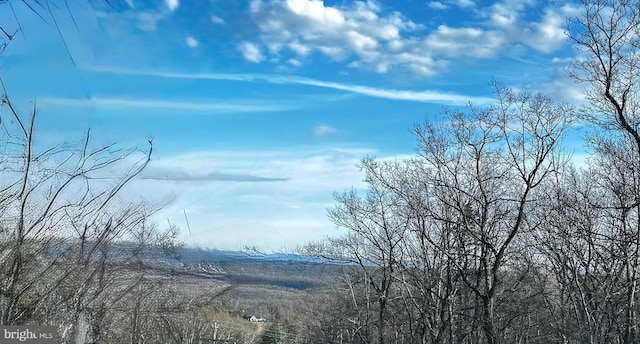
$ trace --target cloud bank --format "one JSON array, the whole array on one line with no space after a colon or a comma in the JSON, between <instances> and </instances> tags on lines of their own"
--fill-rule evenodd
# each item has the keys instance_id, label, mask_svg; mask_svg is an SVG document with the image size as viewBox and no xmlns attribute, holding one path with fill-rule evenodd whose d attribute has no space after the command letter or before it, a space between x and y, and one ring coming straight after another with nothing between
<instances>
[{"instance_id":1,"label":"cloud bank","mask_svg":"<svg viewBox=\"0 0 640 344\"><path fill-rule=\"evenodd\" d=\"M465 11L469 24L457 26L443 24L433 27L416 24L403 13L388 10L375 1L357 1L338 6L328 6L321 0L298 0L272 1L252 0L250 7L250 15L259 30L259 40L243 43L242 53L245 59L256 64L268 60L280 63L282 56L286 62L290 57L302 62L313 54L321 54L337 62L347 63L349 67L386 73L394 69L405 70L425 76L434 76L450 68L455 60L461 58L491 58L504 54L522 54L528 49L544 53L550 53L560 48L566 41L564 33L566 15L573 15L577 8L569 3L559 7L541 7L534 1L522 1L504 0L480 9L472 0L433 1L426 4L433 10L446 11L453 7Z\"/></svg>"}]
</instances>

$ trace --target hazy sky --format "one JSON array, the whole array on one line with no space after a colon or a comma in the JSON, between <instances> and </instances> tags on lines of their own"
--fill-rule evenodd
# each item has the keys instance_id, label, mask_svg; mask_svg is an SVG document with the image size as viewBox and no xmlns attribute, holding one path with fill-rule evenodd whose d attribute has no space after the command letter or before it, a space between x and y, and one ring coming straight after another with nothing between
<instances>
[{"instance_id":1,"label":"hazy sky","mask_svg":"<svg viewBox=\"0 0 640 344\"><path fill-rule=\"evenodd\" d=\"M163 225L167 220L180 226L184 242L225 249L238 249L247 244L265 250L289 249L307 241L341 233L326 217L326 209L333 205L333 193L364 186L356 164L366 155L390 160L415 154L415 142L409 130L415 123L438 120L443 108L491 102L492 90L487 83L494 78L508 86L544 92L558 99L577 101L582 93L563 71L575 54L565 35L566 17L579 14L579 5L565 1L508 0L498 1L448 0L437 1L409 0L367 1L270 0L238 1L233 0L157 1L127 0L109 7L89 8L84 1L69 1L69 10L62 1L50 0L51 8L38 8L40 19L19 0L0 4L0 22L10 29L24 29L0 56L0 69L10 95L24 112L35 98L39 104L38 139L41 144L79 140L89 126L96 143L118 142L122 147L141 146L153 137L154 154L148 169L125 192L158 200L174 200L155 218ZM576 135L564 146L581 151L582 144ZM192 232L187 230L185 212Z\"/></svg>"}]
</instances>

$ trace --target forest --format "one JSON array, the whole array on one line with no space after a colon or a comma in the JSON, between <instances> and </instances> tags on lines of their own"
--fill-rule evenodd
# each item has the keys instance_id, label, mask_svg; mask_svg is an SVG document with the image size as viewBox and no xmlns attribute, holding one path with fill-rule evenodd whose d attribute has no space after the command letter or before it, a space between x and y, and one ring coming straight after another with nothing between
<instances>
[{"instance_id":1,"label":"forest","mask_svg":"<svg viewBox=\"0 0 640 344\"><path fill-rule=\"evenodd\" d=\"M332 270L330 283L315 286L313 277L301 288L270 289L269 298L278 299L278 305L264 311L274 320L255 325L242 319L240 300L251 299L247 274L237 278L236 301L224 292L229 285L216 282L194 294L204 280L189 280L179 263L176 226L162 227L149 220L159 206L149 202L132 202L119 198L120 191L146 167L152 154L153 141L144 149L125 149L117 145L93 146L90 131L76 143L43 147L33 140L37 121L35 102L31 113L20 113L11 101L10 92L2 83L0 150L0 325L44 324L57 326L60 343L390 343L452 343L639 343L640 216L640 7L637 2L622 0L583 0L580 15L568 19L567 38L581 54L566 68L572 79L588 87L585 104L573 105L544 94L512 89L492 80L494 104L443 110L442 121L414 124L417 152L412 159L390 161L365 156L360 165L368 190L337 193L328 217L348 234L306 244L300 252L323 260ZM577 166L562 142L568 131L583 127L590 156ZM2 29L3 48L9 49L15 33ZM198 267L198 271L215 276L216 267ZM222 337L224 325L237 331ZM103 174L118 176L105 181Z\"/></svg>"}]
</instances>

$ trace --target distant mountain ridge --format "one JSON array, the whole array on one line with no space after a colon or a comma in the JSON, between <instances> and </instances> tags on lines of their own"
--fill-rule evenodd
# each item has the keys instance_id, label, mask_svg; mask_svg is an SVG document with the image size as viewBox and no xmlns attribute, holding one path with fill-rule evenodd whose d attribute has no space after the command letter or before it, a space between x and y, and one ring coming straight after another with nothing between
<instances>
[{"instance_id":1,"label":"distant mountain ridge","mask_svg":"<svg viewBox=\"0 0 640 344\"><path fill-rule=\"evenodd\" d=\"M232 285L257 285L274 286L297 289L301 290L329 285L335 281L339 265L333 264L316 257L287 253L266 253L182 247L170 254L159 249L148 249L144 254L143 263L146 267L154 269L159 272L167 273L175 276L194 277L214 280Z\"/></svg>"},{"instance_id":2,"label":"distant mountain ridge","mask_svg":"<svg viewBox=\"0 0 640 344\"><path fill-rule=\"evenodd\" d=\"M320 258L316 257L290 253L267 253L240 251L207 249L188 247L183 247L178 252L181 261L186 263L190 262L215 261L243 260L264 261L298 262L317 263L326 263L326 261Z\"/></svg>"}]
</instances>

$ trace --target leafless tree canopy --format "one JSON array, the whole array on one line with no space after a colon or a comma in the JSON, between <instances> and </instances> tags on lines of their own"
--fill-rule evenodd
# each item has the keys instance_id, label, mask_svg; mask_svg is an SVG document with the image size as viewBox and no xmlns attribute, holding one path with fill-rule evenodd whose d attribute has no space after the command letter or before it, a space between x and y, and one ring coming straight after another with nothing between
<instances>
[{"instance_id":1,"label":"leafless tree canopy","mask_svg":"<svg viewBox=\"0 0 640 344\"><path fill-rule=\"evenodd\" d=\"M358 343L637 343L640 339L638 332L638 275L640 268L640 119L638 110L640 27L640 9L637 2L584 0L581 15L569 19L568 38L581 52L568 70L575 81L587 84L589 105L576 110L542 95L518 93L495 84L497 104L487 107L445 111L446 121L441 124L426 123L415 127L419 154L413 160L381 161L366 157L360 167L366 173L367 192L350 191L336 196L337 206L328 212L331 219L350 234L307 247L310 251L348 263L340 302L350 302L334 325L318 327L328 341ZM592 153L586 166L573 167L559 145L565 132L578 119L597 127L586 142Z\"/></svg>"},{"instance_id":2,"label":"leafless tree canopy","mask_svg":"<svg viewBox=\"0 0 640 344\"><path fill-rule=\"evenodd\" d=\"M0 74L0 325L41 324L57 326L61 342L88 343L112 342L113 331L132 333L132 339L142 331L124 320L138 313L141 307L131 307L130 299L140 298L141 289L146 297L160 297L147 279L143 262L149 251L175 249L177 228L162 230L149 221L149 217L159 206L123 196L127 186L150 162L153 146L150 140L145 147L126 149L116 144L98 145L93 142L90 128L74 142L64 142L48 145L39 137L37 102L32 102L30 111L23 112L24 104L15 104ZM17 38L21 28L17 17L15 23L0 23L0 54ZM50 2L24 1L40 17L46 12L55 20L48 9ZM0 1L1 10L13 10L11 1Z\"/></svg>"}]
</instances>

